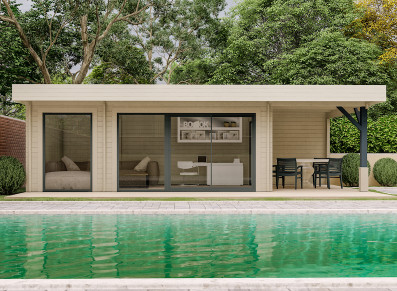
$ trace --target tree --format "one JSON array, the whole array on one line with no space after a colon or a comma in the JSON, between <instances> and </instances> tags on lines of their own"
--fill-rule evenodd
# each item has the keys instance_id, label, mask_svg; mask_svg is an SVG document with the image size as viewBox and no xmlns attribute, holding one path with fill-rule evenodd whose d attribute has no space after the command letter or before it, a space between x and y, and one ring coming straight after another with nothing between
<instances>
[{"instance_id":1,"label":"tree","mask_svg":"<svg viewBox=\"0 0 397 291\"><path fill-rule=\"evenodd\" d=\"M102 43L98 51L101 61L114 68L118 75L130 74L130 81L136 82L153 83L158 81L171 82L171 78L175 70L189 60L199 58L205 54L207 48L214 39L208 39L219 26L219 12L223 10L225 5L225 0L179 0L163 6L153 6L143 13L141 19L142 24L131 28L119 26L119 30ZM132 63L138 65L132 67L120 59L120 51ZM141 50L146 59L146 64L142 59L138 49ZM135 75L142 75L146 76L140 81ZM150 73L141 71L145 65Z\"/></svg>"},{"instance_id":2,"label":"tree","mask_svg":"<svg viewBox=\"0 0 397 291\"><path fill-rule=\"evenodd\" d=\"M24 105L19 103L13 102L11 98L11 94L3 95L0 94L0 115L2 115L25 120L25 107Z\"/></svg>"},{"instance_id":3,"label":"tree","mask_svg":"<svg viewBox=\"0 0 397 291\"><path fill-rule=\"evenodd\" d=\"M176 84L204 84L210 81L216 68L212 59L208 58L198 59L186 62L185 64L178 66L175 70L174 68L172 76L170 79L171 83ZM168 78L168 75L165 77Z\"/></svg>"},{"instance_id":4,"label":"tree","mask_svg":"<svg viewBox=\"0 0 397 291\"><path fill-rule=\"evenodd\" d=\"M326 29L342 29L354 19L355 15L352 0L247 0L242 2L235 8L231 17L233 23L226 47L217 57L217 68L210 82L216 84L263 84L267 78L267 73L263 64L270 60L275 59L285 53L289 53L316 37L319 32Z\"/></svg>"},{"instance_id":5,"label":"tree","mask_svg":"<svg viewBox=\"0 0 397 291\"><path fill-rule=\"evenodd\" d=\"M357 4L358 9L360 9L364 12L363 16L353 21L349 28L355 37L365 39L380 45L385 51L378 57L382 62L389 63L396 63L397 59L397 41L396 37L397 33L397 0L360 0Z\"/></svg>"},{"instance_id":6,"label":"tree","mask_svg":"<svg viewBox=\"0 0 397 291\"><path fill-rule=\"evenodd\" d=\"M135 0L131 1L123 0L76 1L70 0L34 0L32 9L24 16L16 15L12 8L13 2L6 0L0 0L0 21L13 25L18 33L20 38L36 63L41 73L44 83L51 83L51 74L59 74L60 67L69 75L73 83L81 84L87 74L96 52L97 47L107 36L115 23L124 21L129 23L132 27L141 23L141 16L149 7L154 6L153 2ZM56 60L50 66L52 53L63 56L61 60ZM72 73L70 69L79 64L79 71Z\"/></svg>"},{"instance_id":7,"label":"tree","mask_svg":"<svg viewBox=\"0 0 397 291\"><path fill-rule=\"evenodd\" d=\"M323 31L313 40L305 44L288 54L284 54L278 59L268 61L264 66L265 70L268 74L266 81L272 84L301 84L356 85L365 84L369 85L390 83L390 79L386 67L377 62L378 56L382 54L382 50L377 46L362 40L351 38L347 38L340 32Z\"/></svg>"},{"instance_id":8,"label":"tree","mask_svg":"<svg viewBox=\"0 0 397 291\"><path fill-rule=\"evenodd\" d=\"M22 44L15 30L7 23L0 23L0 114L17 118L24 119L25 110L23 105L15 103L11 100L12 83L34 83L40 81L40 77L37 71L36 66L27 49ZM17 5L11 4L12 9L17 16L20 12Z\"/></svg>"}]
</instances>

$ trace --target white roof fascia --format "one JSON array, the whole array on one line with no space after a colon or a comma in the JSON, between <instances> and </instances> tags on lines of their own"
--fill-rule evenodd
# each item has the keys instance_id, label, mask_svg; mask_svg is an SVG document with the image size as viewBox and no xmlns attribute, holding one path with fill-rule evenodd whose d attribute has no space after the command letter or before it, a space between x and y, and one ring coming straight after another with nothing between
<instances>
[{"instance_id":1,"label":"white roof fascia","mask_svg":"<svg viewBox=\"0 0 397 291\"><path fill-rule=\"evenodd\" d=\"M17 102L38 101L141 101L157 102L159 101L206 102L218 101L227 102L341 102L367 102L372 104L386 101L386 85L380 85L108 85L94 84L90 85L52 84L18 84L13 86L13 100Z\"/></svg>"}]
</instances>

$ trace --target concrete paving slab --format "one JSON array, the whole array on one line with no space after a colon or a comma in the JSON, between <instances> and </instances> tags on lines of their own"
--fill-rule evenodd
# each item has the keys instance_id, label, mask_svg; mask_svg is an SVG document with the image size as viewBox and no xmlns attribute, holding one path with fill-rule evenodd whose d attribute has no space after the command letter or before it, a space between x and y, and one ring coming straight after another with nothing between
<instances>
[{"instance_id":1,"label":"concrete paving slab","mask_svg":"<svg viewBox=\"0 0 397 291\"><path fill-rule=\"evenodd\" d=\"M214 198L227 198L238 199L261 198L302 199L354 199L358 198L377 199L392 199L397 197L391 195L373 192L361 192L357 189L345 187L344 189L336 188L326 189L328 188L314 189L276 189L272 192L143 192L145 191L139 192L26 192L5 197L8 199L49 197L58 198L129 198Z\"/></svg>"},{"instance_id":2,"label":"concrete paving slab","mask_svg":"<svg viewBox=\"0 0 397 291\"><path fill-rule=\"evenodd\" d=\"M291 200L284 201L179 201L167 201L166 204L161 201L142 202L130 201L91 201L87 203L86 201L4 201L0 202L0 214L107 214L151 214L149 215L158 214L292 214L335 213L339 214L346 213L365 214L370 213L397 214L397 200ZM168 207L159 207L164 204Z\"/></svg>"}]
</instances>

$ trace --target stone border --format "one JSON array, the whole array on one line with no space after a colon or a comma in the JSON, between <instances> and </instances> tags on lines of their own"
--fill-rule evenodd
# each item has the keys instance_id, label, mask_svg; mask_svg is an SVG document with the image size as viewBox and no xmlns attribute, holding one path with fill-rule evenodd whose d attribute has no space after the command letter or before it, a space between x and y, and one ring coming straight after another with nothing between
<instances>
[{"instance_id":1,"label":"stone border","mask_svg":"<svg viewBox=\"0 0 397 291\"><path fill-rule=\"evenodd\" d=\"M382 278L378 277L371 278L251 278L232 278L228 279L220 278L191 278L169 279L4 279L0 280L0 289L12 291L16 290L20 291L25 290L63 290L67 291L82 290L164 290L272 290L282 291L303 290L307 291L314 290L325 290L329 291L336 290L360 290L391 290L388 288L397 288L397 278L389 277Z\"/></svg>"},{"instance_id":2,"label":"stone border","mask_svg":"<svg viewBox=\"0 0 397 291\"><path fill-rule=\"evenodd\" d=\"M185 214L196 215L209 215L224 214L222 215L232 214L236 215L240 214L244 215L257 214L334 214L397 214L397 209L145 209L133 210L111 209L107 210L71 209L62 209L50 210L44 209L42 210L0 210L0 215L70 215L75 214L98 215L102 214L107 215L123 214L138 215L181 215Z\"/></svg>"}]
</instances>

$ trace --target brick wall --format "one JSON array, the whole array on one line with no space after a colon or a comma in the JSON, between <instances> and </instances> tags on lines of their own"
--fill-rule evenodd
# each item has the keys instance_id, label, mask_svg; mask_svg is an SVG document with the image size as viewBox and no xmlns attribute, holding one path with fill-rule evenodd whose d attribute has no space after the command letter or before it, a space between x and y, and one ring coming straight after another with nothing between
<instances>
[{"instance_id":1,"label":"brick wall","mask_svg":"<svg viewBox=\"0 0 397 291\"><path fill-rule=\"evenodd\" d=\"M0 115L0 156L6 155L15 157L25 165L25 136L26 128L25 121L21 120Z\"/></svg>"}]
</instances>

